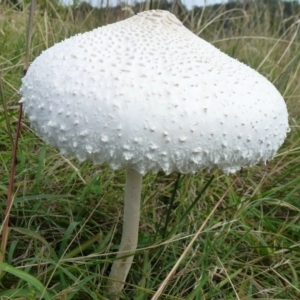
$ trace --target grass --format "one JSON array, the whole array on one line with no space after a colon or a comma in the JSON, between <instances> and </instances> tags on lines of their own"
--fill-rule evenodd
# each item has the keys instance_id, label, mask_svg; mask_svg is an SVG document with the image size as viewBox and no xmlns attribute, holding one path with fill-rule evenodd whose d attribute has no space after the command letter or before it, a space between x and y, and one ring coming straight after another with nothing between
<instances>
[{"instance_id":1,"label":"grass","mask_svg":"<svg viewBox=\"0 0 300 300\"><path fill-rule=\"evenodd\" d=\"M143 180L142 205L139 245L122 299L151 299L162 283L165 287L158 299L300 299L300 201L299 111L300 45L299 22L300 10L295 10L292 16L283 15L278 8L272 12L266 5L253 2L246 7L240 6L227 10L222 6L189 12L179 7L172 8L189 28L230 55L258 70L276 85L286 100L290 116L291 132L276 157L266 166L260 165L228 177L219 172L180 176L176 174L147 174ZM89 163L79 164L76 159L63 157L54 149L48 147L29 129L27 120L23 119L19 148L14 200L10 218L10 231L5 261L1 265L0 299L104 299L108 273L121 235L124 171L111 171L107 166L94 166ZM2 216L4 212L10 172L12 141L10 136L14 135L18 110L19 90L24 58L28 9L26 4L23 11L0 3L0 93L3 104L0 108L0 192ZM47 1L36 9L30 55L31 61L43 50L67 37L128 16L130 11L62 9ZM174 274L170 273L177 262L178 267ZM133 10L144 10L142 5ZM191 243L196 233L198 237Z\"/></svg>"}]
</instances>

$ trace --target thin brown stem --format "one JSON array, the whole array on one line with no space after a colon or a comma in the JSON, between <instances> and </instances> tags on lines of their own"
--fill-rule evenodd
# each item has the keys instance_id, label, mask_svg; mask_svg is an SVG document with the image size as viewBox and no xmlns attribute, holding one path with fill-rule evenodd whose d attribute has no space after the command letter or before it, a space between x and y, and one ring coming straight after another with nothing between
<instances>
[{"instance_id":1,"label":"thin brown stem","mask_svg":"<svg viewBox=\"0 0 300 300\"><path fill-rule=\"evenodd\" d=\"M16 169L17 159L18 138L19 138L21 126L22 112L22 104L20 104L18 120L16 132L16 137L14 142L12 160L11 170L8 191L7 200L4 221L1 230L2 236L1 243L0 262L3 262L6 250L8 236L9 232L9 227L8 229L10 211L12 206L13 200L12 202L13 196L14 182Z\"/></svg>"},{"instance_id":2,"label":"thin brown stem","mask_svg":"<svg viewBox=\"0 0 300 300\"><path fill-rule=\"evenodd\" d=\"M4 261L6 251L7 243L9 232L9 217L11 209L13 202L13 196L15 175L16 171L18 142L20 134L21 125L22 117L22 102L19 107L19 111L17 127L15 140L13 144L12 157L12 162L10 176L6 206L3 224L0 230L2 236L1 237L0 262ZM25 54L24 69L23 76L25 76L29 65L29 57L31 37L32 27L34 12L34 7L35 3L34 0L31 0L29 18L27 31L26 46Z\"/></svg>"}]
</instances>

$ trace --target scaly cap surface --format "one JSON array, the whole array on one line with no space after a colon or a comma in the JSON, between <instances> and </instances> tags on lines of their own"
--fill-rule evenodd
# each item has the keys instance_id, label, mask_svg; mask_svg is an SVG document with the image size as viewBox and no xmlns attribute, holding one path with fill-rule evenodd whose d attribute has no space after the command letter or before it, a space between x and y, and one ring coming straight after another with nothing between
<instances>
[{"instance_id":1,"label":"scaly cap surface","mask_svg":"<svg viewBox=\"0 0 300 300\"><path fill-rule=\"evenodd\" d=\"M28 116L32 127L46 143L59 148L63 155L76 155L80 161L91 160L96 164L107 163L114 169L129 167L143 174L149 171L156 171L191 173L203 169L219 168L227 173L234 172L245 166L249 166L271 159L282 144L289 129L287 109L284 100L276 89L268 80L252 69L223 53L185 28L175 16L165 11L146 11L126 20L75 36L55 45L42 53L32 64L23 80L21 91L26 115Z\"/></svg>"}]
</instances>

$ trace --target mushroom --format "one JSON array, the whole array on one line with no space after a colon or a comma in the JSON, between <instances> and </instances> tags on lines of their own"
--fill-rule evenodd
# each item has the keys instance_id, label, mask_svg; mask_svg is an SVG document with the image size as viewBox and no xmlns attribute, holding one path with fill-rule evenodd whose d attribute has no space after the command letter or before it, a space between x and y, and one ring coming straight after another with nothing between
<instances>
[{"instance_id":1,"label":"mushroom","mask_svg":"<svg viewBox=\"0 0 300 300\"><path fill-rule=\"evenodd\" d=\"M137 246L142 178L145 173L163 171L167 174L173 172L194 173L200 170L219 169L226 173L233 173L245 166L251 166L271 159L282 144L289 130L287 109L284 100L273 84L254 70L223 53L185 28L175 16L167 11L154 10L140 13L126 20L69 38L43 52L32 64L22 81L21 94L25 112L33 129L47 144L59 148L62 155L74 155L81 161L90 160L97 164L107 163L112 169L126 168L126 180L123 231L118 256L112 267L110 275L111 285L110 289L111 299L117 299L126 279Z\"/></svg>"}]
</instances>

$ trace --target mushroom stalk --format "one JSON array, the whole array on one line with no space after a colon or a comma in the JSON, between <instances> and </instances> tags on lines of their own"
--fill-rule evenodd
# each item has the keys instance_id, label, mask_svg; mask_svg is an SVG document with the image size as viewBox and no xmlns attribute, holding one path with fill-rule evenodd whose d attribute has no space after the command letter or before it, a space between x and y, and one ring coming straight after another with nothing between
<instances>
[{"instance_id":1,"label":"mushroom stalk","mask_svg":"<svg viewBox=\"0 0 300 300\"><path fill-rule=\"evenodd\" d=\"M142 185L142 175L136 171L131 169L127 169L126 174L125 199L124 208L123 226L121 243L117 257L112 266L109 278L110 279L109 296L109 300L115 300L119 299L119 294L123 288L124 284L132 263L134 254L137 247L139 226L140 214L141 191Z\"/></svg>"}]
</instances>

